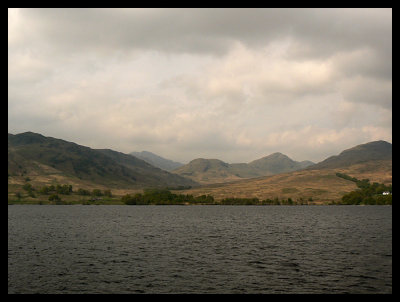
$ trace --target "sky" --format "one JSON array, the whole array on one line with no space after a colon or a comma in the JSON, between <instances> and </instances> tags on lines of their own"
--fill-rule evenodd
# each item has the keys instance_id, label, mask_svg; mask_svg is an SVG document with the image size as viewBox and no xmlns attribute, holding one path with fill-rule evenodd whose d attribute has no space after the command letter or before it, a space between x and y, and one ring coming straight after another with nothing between
<instances>
[{"instance_id":1,"label":"sky","mask_svg":"<svg viewBox=\"0 0 400 302\"><path fill-rule=\"evenodd\" d=\"M14 134L30 131L70 141L93 148L106 148L126 153L146 150L175 161L186 163L196 158L216 158L229 163L249 162L278 151L297 161L308 160L318 162L359 144L377 140L392 142L392 9L243 9L180 9L176 8L156 9L82 9L8 8L8 132Z\"/></svg>"}]
</instances>

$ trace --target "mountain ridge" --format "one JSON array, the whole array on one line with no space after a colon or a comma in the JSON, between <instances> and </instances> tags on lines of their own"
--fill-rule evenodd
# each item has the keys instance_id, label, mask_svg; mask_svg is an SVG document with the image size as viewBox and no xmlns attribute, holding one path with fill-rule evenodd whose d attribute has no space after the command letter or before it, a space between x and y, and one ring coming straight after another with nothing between
<instances>
[{"instance_id":1,"label":"mountain ridge","mask_svg":"<svg viewBox=\"0 0 400 302\"><path fill-rule=\"evenodd\" d=\"M39 174L46 170L64 176L109 186L136 187L143 187L190 186L197 185L194 181L175 174L170 173L155 167L142 160L130 155L108 149L94 149L71 142L31 132L26 132L15 135L8 133L8 165L9 175L19 175L28 170Z\"/></svg>"},{"instance_id":2,"label":"mountain ridge","mask_svg":"<svg viewBox=\"0 0 400 302\"><path fill-rule=\"evenodd\" d=\"M137 152L133 151L135 152L130 152L129 154L134 156L145 161L154 166L167 171L171 171L184 165L183 163L177 162L160 156L149 151L145 151Z\"/></svg>"},{"instance_id":3,"label":"mountain ridge","mask_svg":"<svg viewBox=\"0 0 400 302\"><path fill-rule=\"evenodd\" d=\"M382 140L373 141L366 143L357 145L353 147L344 150L337 155L333 155L318 163L314 165L308 167L305 169L317 169L336 168L340 168L359 163L375 160L392 160L392 144Z\"/></svg>"},{"instance_id":4,"label":"mountain ridge","mask_svg":"<svg viewBox=\"0 0 400 302\"><path fill-rule=\"evenodd\" d=\"M179 168L172 171L174 173L193 179L193 180L202 184L206 184L218 182L227 182L242 179L271 175L298 170L315 163L308 161L298 162L291 159L286 155L279 152L274 153L248 163L234 163L230 164L218 159L210 159L198 158L191 161L187 164Z\"/></svg>"},{"instance_id":5,"label":"mountain ridge","mask_svg":"<svg viewBox=\"0 0 400 302\"><path fill-rule=\"evenodd\" d=\"M343 195L348 193L357 189L355 182L338 177L338 173L345 174L358 179L369 179L371 183L376 182L388 185L392 183L392 145L385 141L373 141L347 149L316 164L300 170L267 176L237 180L225 183L209 184L183 191L182 193L196 195L211 195L217 200L233 197L242 198L257 198L261 199L270 198L275 198L284 199L291 198L300 202L311 200L319 204L323 204L340 201Z\"/></svg>"},{"instance_id":6,"label":"mountain ridge","mask_svg":"<svg viewBox=\"0 0 400 302\"><path fill-rule=\"evenodd\" d=\"M316 164L301 169L302 162L295 162L285 155L277 152L248 163L229 164L218 159L208 159L200 158L192 160L189 164L195 169L178 175L158 168L132 155L108 149L93 149L60 139L45 136L31 132L19 134L8 134L8 163L9 185L16 184L23 185L27 175L34 182L44 178L48 184L68 180L79 186L86 184L100 184L104 187L117 188L142 189L148 187L180 188L182 193L197 194L215 194L215 198L234 196L254 197L281 196L290 196L302 198L316 197L330 199L338 198L354 185L338 178L334 173L341 172L360 179L366 178L387 184L392 182L392 145L385 141L375 141L363 144L347 149ZM277 173L275 159L287 164L283 168L298 170ZM270 169L270 175L259 176L259 169L265 173L266 169Z\"/></svg>"}]
</instances>

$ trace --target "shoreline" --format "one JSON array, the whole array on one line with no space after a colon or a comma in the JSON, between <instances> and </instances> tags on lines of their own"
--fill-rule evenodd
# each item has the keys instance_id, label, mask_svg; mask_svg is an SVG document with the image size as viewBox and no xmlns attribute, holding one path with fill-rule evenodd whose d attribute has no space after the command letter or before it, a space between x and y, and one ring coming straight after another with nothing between
<instances>
[{"instance_id":1,"label":"shoreline","mask_svg":"<svg viewBox=\"0 0 400 302\"><path fill-rule=\"evenodd\" d=\"M130 205L120 202L114 202L94 203L86 202L88 203L76 202L67 202L61 203L41 202L40 201L34 202L19 202L9 201L7 205L50 205L59 206L59 205L63 206L67 205L68 206L79 205L86 206L109 205L134 206L267 206L265 207L272 206L332 206L393 206L390 204L352 204L330 203L324 203L302 204L267 204L224 204L218 203L202 204L198 203L176 204L170 203L172 204L140 204Z\"/></svg>"}]
</instances>

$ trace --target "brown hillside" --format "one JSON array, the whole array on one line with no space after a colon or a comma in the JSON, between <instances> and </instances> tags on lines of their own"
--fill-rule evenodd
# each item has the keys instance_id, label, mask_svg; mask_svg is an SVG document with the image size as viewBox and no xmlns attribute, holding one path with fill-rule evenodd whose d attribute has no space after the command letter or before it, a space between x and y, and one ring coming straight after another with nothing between
<instances>
[{"instance_id":1,"label":"brown hillside","mask_svg":"<svg viewBox=\"0 0 400 302\"><path fill-rule=\"evenodd\" d=\"M306 170L285 173L271 176L242 180L230 183L209 185L182 191L180 193L197 195L210 194L217 200L229 197L245 198L274 199L274 198L285 199L290 198L295 201L302 200L308 201L311 198L314 203L321 204L339 200L345 194L358 188L355 183L336 176L337 172L345 173L353 177L360 179L368 178L372 182L379 182L387 184L391 183L392 165L392 161L376 161L357 164L346 168L336 169Z\"/></svg>"}]
</instances>

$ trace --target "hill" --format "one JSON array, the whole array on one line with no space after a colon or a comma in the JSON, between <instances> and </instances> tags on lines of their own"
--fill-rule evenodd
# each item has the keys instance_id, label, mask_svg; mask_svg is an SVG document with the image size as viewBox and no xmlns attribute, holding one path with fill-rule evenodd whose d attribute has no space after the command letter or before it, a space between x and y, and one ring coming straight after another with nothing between
<instances>
[{"instance_id":1,"label":"hill","mask_svg":"<svg viewBox=\"0 0 400 302\"><path fill-rule=\"evenodd\" d=\"M192 186L197 184L193 181L157 168L133 156L110 150L97 150L70 142L30 132L14 135L8 133L8 165L9 183L16 183L19 177L28 177L37 181L47 182L58 181L90 185L97 184L113 188L171 187L180 186Z\"/></svg>"},{"instance_id":2,"label":"hill","mask_svg":"<svg viewBox=\"0 0 400 302\"><path fill-rule=\"evenodd\" d=\"M217 200L230 197L244 198L275 199L273 198L285 199L290 198L296 201L306 201L311 200L315 203L320 204L339 201L343 195L357 189L356 183L337 176L337 173L343 173L359 179L369 179L371 183L376 182L388 185L392 183L392 169L391 144L381 141L356 146L350 149L345 150L337 156L330 157L319 163L302 170L282 173L269 176L248 179L244 179L226 183L204 185L193 189L183 191L184 194L193 194L194 196L207 195L211 195Z\"/></svg>"},{"instance_id":3,"label":"hill","mask_svg":"<svg viewBox=\"0 0 400 302\"><path fill-rule=\"evenodd\" d=\"M361 180L367 178L372 182L379 182L387 185L392 183L392 145L383 141L373 142L356 146L302 170L299 166L310 163L296 162L281 153L275 153L249 163L229 164L217 159L197 159L180 168L181 175L161 170L134 156L108 149L93 149L70 142L30 132L14 135L8 134L8 174L9 194L21 189L27 178L34 187L51 184L70 184L77 188L111 188L118 196L145 188L154 187L162 188L169 187L191 187L191 189L179 190L179 194L191 194L195 196L212 195L217 201L228 197L270 199L277 198L281 199L290 198L296 201L312 200L316 203L327 203L338 200L345 194L356 189L354 182L338 176L338 171ZM274 174L259 177L257 173L269 173ZM193 179L206 184L201 187ZM291 169L298 169L295 171L287 171Z\"/></svg>"},{"instance_id":4,"label":"hill","mask_svg":"<svg viewBox=\"0 0 400 302\"><path fill-rule=\"evenodd\" d=\"M298 162L291 159L287 156L281 153L275 153L249 163L237 163L229 164L217 159L205 159L201 158L193 160L186 165L172 171L172 172L192 179L200 183L204 184L228 182L236 180L277 174L301 169L314 163L308 161Z\"/></svg>"},{"instance_id":5,"label":"hill","mask_svg":"<svg viewBox=\"0 0 400 302\"><path fill-rule=\"evenodd\" d=\"M154 166L167 171L171 171L180 167L184 165L183 163L176 162L162 157L151 152L147 151L144 151L140 152L134 152L128 153Z\"/></svg>"},{"instance_id":6,"label":"hill","mask_svg":"<svg viewBox=\"0 0 400 302\"><path fill-rule=\"evenodd\" d=\"M313 164L315 164L310 161L297 162L291 159L287 156L278 152L254 161L250 162L248 165L253 168L258 170L261 175L269 175L265 173L267 170L270 175L298 170Z\"/></svg>"},{"instance_id":7,"label":"hill","mask_svg":"<svg viewBox=\"0 0 400 302\"><path fill-rule=\"evenodd\" d=\"M234 173L230 165L220 160L216 159L207 159L199 158L193 160L187 164L179 168L172 171L172 172L185 177L190 178L195 181L202 184L229 181L240 179L242 178Z\"/></svg>"},{"instance_id":8,"label":"hill","mask_svg":"<svg viewBox=\"0 0 400 302\"><path fill-rule=\"evenodd\" d=\"M198 187L187 190L180 191L181 194L191 194L195 196L206 195L212 195L217 201L227 197L246 198L272 199L276 198L283 199L291 198L295 201L306 201L311 200L315 203L320 204L327 203L340 200L343 195L357 189L356 183L341 178L336 175L337 171L360 179L368 178L372 182L377 182L387 184L392 184L392 161L386 161L371 161L349 166L345 168L327 169L301 170L256 178L244 179L227 183L211 184Z\"/></svg>"},{"instance_id":9,"label":"hill","mask_svg":"<svg viewBox=\"0 0 400 302\"><path fill-rule=\"evenodd\" d=\"M380 140L358 145L349 149L344 150L338 155L332 156L312 166L308 167L308 169L316 169L337 168L341 168L369 161L384 160L392 160L392 144L385 141Z\"/></svg>"}]
</instances>

